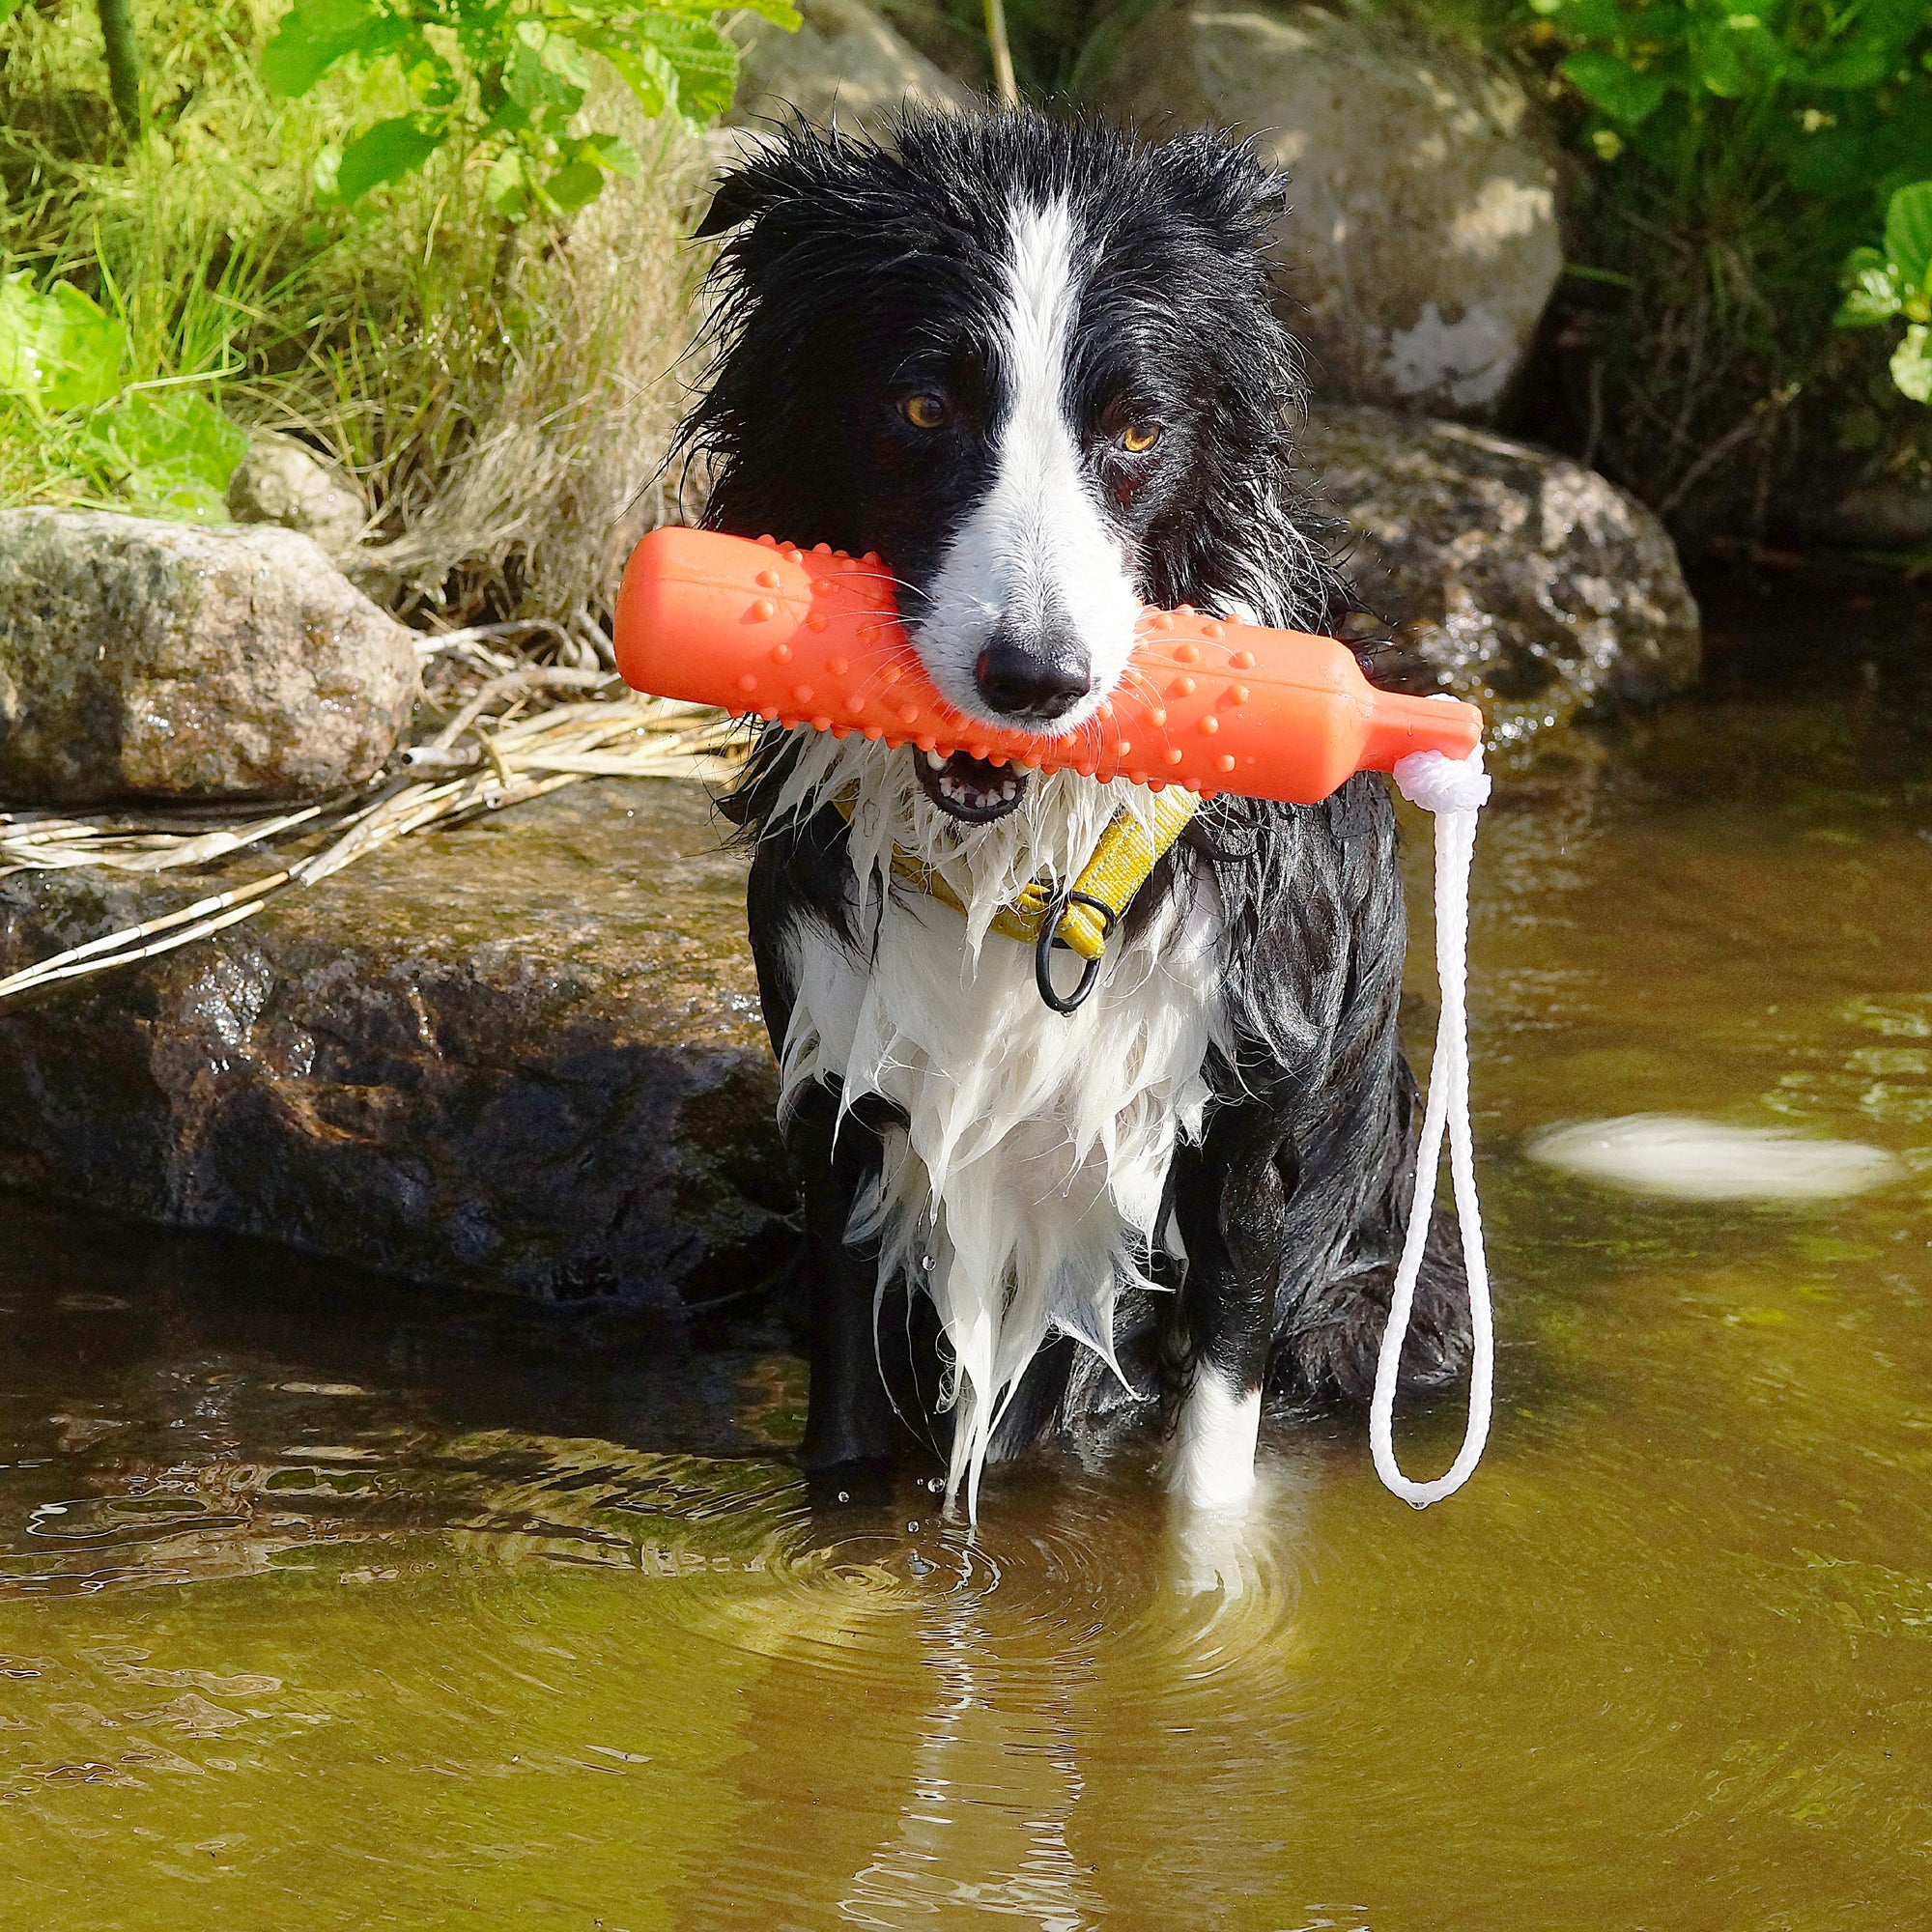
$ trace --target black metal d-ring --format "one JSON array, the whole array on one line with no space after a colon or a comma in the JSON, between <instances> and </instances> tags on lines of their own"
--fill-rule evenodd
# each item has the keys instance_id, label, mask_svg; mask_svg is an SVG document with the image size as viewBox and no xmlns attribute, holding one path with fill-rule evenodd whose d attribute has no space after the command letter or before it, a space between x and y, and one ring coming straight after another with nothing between
<instances>
[{"instance_id":1,"label":"black metal d-ring","mask_svg":"<svg viewBox=\"0 0 1932 1932\"><path fill-rule=\"evenodd\" d=\"M1036 943L1036 981L1041 999L1053 1011L1069 1016L1083 1005L1096 982L1104 958L1104 949L1120 917L1111 906L1092 895L1069 889L1056 896L1043 914ZM1051 976L1051 952L1058 940L1058 927L1066 911L1074 904L1084 905L1100 916L1103 952L1086 961L1081 977L1072 992L1063 998L1054 987Z\"/></svg>"}]
</instances>

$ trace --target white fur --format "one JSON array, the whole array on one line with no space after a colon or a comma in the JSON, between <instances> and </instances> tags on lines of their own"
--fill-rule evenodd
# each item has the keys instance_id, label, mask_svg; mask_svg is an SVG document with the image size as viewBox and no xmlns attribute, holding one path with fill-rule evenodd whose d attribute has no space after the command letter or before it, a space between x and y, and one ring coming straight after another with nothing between
<instances>
[{"instance_id":1,"label":"white fur","mask_svg":"<svg viewBox=\"0 0 1932 1932\"><path fill-rule=\"evenodd\" d=\"M1088 697L1044 730L1060 736L1084 724L1118 684L1131 653L1139 606L1121 546L1086 475L1067 396L1068 353L1079 295L1076 218L1063 199L1041 207L1019 203L1011 210L1001 330L1003 403L993 485L952 538L931 583L927 611L912 626L915 644L940 693L965 715L990 717L974 684L974 665L1002 619L1023 625L1048 623L1052 612L1068 625L1088 655L1092 688Z\"/></svg>"},{"instance_id":2,"label":"white fur","mask_svg":"<svg viewBox=\"0 0 1932 1932\"><path fill-rule=\"evenodd\" d=\"M1219 1373L1203 1363L1184 1401L1168 1452L1165 1473L1169 1488L1195 1507L1210 1510L1236 1510L1247 1502L1255 1485L1255 1459L1262 1406L1261 1391L1236 1392Z\"/></svg>"},{"instance_id":3,"label":"white fur","mask_svg":"<svg viewBox=\"0 0 1932 1932\"><path fill-rule=\"evenodd\" d=\"M1019 811L987 826L964 827L930 804L911 775L910 754L859 740L806 733L780 812L838 795L851 803L852 889L862 945L853 952L814 921L792 936L795 1005L781 1063L785 1105L810 1080L841 1081L845 1105L877 1094L904 1111L909 1127L888 1133L881 1186L854 1208L853 1237L880 1236L882 1285L902 1270L935 1302L952 1355L956 1427L951 1480L976 1508L979 1478L1005 1402L1050 1332L1067 1333L1113 1365L1112 1311L1122 1284L1141 1280L1156 1240L1166 1172L1178 1142L1198 1138L1209 1094L1203 1062L1221 1031L1214 941L1219 904L1208 883L1130 942L1116 941L1092 998L1070 1017L1046 1009L1035 985L1033 949L988 929L1016 888L1043 870L1065 879L1078 872L1118 806L1147 808L1149 793L1063 772L1036 778ZM941 870L969 910L964 917L936 898L887 884L895 843ZM1060 971L1069 984L1077 962L1061 954Z\"/></svg>"}]
</instances>

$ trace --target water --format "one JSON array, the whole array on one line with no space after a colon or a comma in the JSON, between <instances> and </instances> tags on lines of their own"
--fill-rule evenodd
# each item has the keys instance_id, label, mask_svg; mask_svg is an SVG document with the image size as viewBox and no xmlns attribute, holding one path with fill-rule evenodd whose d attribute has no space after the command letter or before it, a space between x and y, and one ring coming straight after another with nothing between
<instances>
[{"instance_id":1,"label":"water","mask_svg":"<svg viewBox=\"0 0 1932 1932\"><path fill-rule=\"evenodd\" d=\"M138 1234L9 1201L0 1301L0 1925L42 1928L408 1926L1215 1928L1397 1932L1818 1932L1918 1924L1932 1909L1932 742L1910 725L1913 666L1871 633L1815 667L1796 645L1767 698L1732 695L1734 662L1764 683L1768 653L1720 650L1711 695L1609 743L1577 746L1516 779L1484 832L1475 950L1479 1137L1501 1297L1500 1409L1488 1462L1463 1495L1419 1517L1379 1491L1358 1428L1286 1418L1267 1433L1264 1502L1245 1534L1188 1525L1149 1486L1147 1439L1050 1454L996 1479L972 1540L910 1479L888 1509L813 1520L778 1451L799 1425L802 1370L754 1321L669 1363L645 1327L400 1293L256 1248ZM1905 1179L1849 1202L1779 1207L1674 1202L1614 1193L1532 1164L1522 1144L1553 1122L1650 1111L1855 1140L1896 1155ZM1404 1426L1410 1469L1439 1466L1461 1428L1455 1402Z\"/></svg>"}]
</instances>

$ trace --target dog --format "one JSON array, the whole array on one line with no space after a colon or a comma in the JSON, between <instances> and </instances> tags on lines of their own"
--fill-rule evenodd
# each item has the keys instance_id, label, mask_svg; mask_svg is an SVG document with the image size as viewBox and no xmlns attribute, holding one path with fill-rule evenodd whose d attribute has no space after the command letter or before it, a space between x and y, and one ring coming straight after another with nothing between
<instances>
[{"instance_id":1,"label":"dog","mask_svg":"<svg viewBox=\"0 0 1932 1932\"><path fill-rule=\"evenodd\" d=\"M1196 1507L1234 1510L1250 1494L1264 1393L1316 1403L1367 1400L1406 1214L1421 1107L1397 1029L1406 929L1393 807L1380 778L1357 775L1321 806L1290 807L1221 796L1201 807L1119 914L1077 1010L1051 952L1006 935L1001 913L1034 881L1065 889L1116 819L1147 828L1154 796L1145 787L771 725L724 807L753 848L748 916L764 1012L781 1070L781 1122L802 1202L811 1384L801 1462L821 1488L846 1494L893 1467L908 1430L945 1451L950 1492L976 1514L982 1469L1045 1434L1159 1403L1167 1484ZM874 138L784 126L724 180L697 233L725 239L713 278L714 369L679 442L712 467L707 527L878 555L895 578L904 628L934 686L963 716L1051 736L1080 730L1127 677L1138 611L1182 606L1268 625L1330 631L1350 607L1321 522L1292 485L1293 431L1305 396L1296 352L1275 314L1262 244L1287 197L1251 150L1204 133L1145 146L1107 127L1020 111L907 112ZM1466 1293L1443 1225L1433 1225L1402 1379L1412 1390L1450 1381L1468 1353Z\"/></svg>"}]
</instances>

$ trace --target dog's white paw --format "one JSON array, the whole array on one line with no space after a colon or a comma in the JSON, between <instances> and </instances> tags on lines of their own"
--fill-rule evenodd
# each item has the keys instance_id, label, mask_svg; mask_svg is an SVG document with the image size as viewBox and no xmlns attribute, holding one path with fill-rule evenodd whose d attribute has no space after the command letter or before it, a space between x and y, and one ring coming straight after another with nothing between
<instances>
[{"instance_id":1,"label":"dog's white paw","mask_svg":"<svg viewBox=\"0 0 1932 1932\"><path fill-rule=\"evenodd\" d=\"M1183 1402L1162 1471L1167 1488L1189 1504L1203 1510L1233 1511L1243 1510L1255 1492L1255 1461L1262 1406L1260 1390L1237 1395L1220 1375L1204 1365Z\"/></svg>"}]
</instances>

